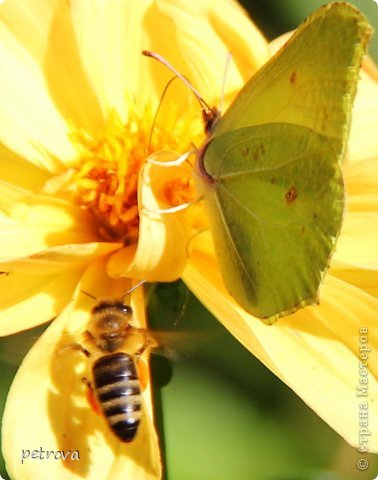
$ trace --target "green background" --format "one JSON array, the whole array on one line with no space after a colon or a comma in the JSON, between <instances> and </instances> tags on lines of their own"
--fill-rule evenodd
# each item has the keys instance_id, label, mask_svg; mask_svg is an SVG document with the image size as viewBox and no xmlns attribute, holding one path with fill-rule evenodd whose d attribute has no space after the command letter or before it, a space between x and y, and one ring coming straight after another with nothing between
<instances>
[{"instance_id":1,"label":"green background","mask_svg":"<svg viewBox=\"0 0 378 480\"><path fill-rule=\"evenodd\" d=\"M152 361L156 409L166 465L166 479L172 480L371 480L378 474L378 455L364 455L370 462L370 468L363 474L356 469L357 452L345 442L323 422L293 393L232 338L186 289L181 283L159 286L151 296L149 307L150 321L158 328L173 328L190 332L203 329L205 333L198 335L198 346L191 351L184 353L178 362L155 356ZM257 0L243 3L268 39L295 28L309 13L326 2L313 0ZM16 368L1 360L0 395L0 414ZM378 31L378 9L372 0L357 0L352 3L362 10ZM375 36L370 52L378 62L378 36ZM9 347L8 340L0 340L0 358ZM7 479L3 462L0 457L0 474Z\"/></svg>"}]
</instances>

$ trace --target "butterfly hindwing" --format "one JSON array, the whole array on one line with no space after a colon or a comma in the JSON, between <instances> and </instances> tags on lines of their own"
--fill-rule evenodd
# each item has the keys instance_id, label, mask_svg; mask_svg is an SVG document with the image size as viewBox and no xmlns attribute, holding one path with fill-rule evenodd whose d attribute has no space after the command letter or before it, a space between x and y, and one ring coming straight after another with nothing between
<instances>
[{"instance_id":1,"label":"butterfly hindwing","mask_svg":"<svg viewBox=\"0 0 378 480\"><path fill-rule=\"evenodd\" d=\"M268 319L295 310L298 306L313 303L317 300L318 287L334 247L342 219L344 194L342 176L332 145L326 138L304 127L274 122L273 124L244 128L222 134L216 141L211 141L206 150L204 165L212 180L202 191L208 212L216 250L223 253L219 256L221 270L224 274L224 280L231 294L240 305L255 316Z\"/></svg>"}]
</instances>

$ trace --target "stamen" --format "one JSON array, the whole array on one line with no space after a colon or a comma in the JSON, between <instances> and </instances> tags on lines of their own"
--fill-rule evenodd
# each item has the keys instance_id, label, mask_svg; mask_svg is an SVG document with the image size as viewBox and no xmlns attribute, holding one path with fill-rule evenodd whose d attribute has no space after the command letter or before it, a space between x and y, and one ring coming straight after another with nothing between
<instances>
[{"instance_id":1,"label":"stamen","mask_svg":"<svg viewBox=\"0 0 378 480\"><path fill-rule=\"evenodd\" d=\"M127 123L123 124L114 111L110 116L103 133L96 138L91 137L87 132L75 132L71 134L71 139L77 148L79 159L76 164L71 164L68 170L48 181L46 188L58 192L65 196L70 195L77 204L92 213L98 223L98 232L105 239L111 241L121 241L126 245L137 244L139 233L139 222L138 187L143 166L147 162L169 167L182 165L193 152L192 141L200 141L198 134L199 111L193 112L193 116L179 117L175 124L175 132L165 131L160 127L154 126L153 140L150 145L151 126L153 121L152 109L146 108L143 114L137 115L131 104ZM191 179L186 177L168 181L160 187L168 203L175 208L182 204L178 211L186 208L196 197ZM174 161L161 162L151 155L157 151L168 152L172 159L172 154L177 157ZM173 107L170 112L177 111Z\"/></svg>"}]
</instances>

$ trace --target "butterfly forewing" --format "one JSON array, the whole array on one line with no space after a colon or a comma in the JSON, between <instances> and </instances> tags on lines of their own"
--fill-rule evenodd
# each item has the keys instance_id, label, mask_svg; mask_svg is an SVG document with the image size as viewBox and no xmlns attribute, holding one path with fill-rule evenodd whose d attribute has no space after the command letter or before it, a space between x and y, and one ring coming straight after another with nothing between
<instances>
[{"instance_id":1,"label":"butterfly forewing","mask_svg":"<svg viewBox=\"0 0 378 480\"><path fill-rule=\"evenodd\" d=\"M214 131L214 136L233 129L272 122L286 122L308 127L330 138L340 161L344 153L351 120L351 109L355 95L361 61L372 31L364 16L354 7L345 3L335 3L326 5L315 12L300 26L281 50L248 81L224 116L219 121Z\"/></svg>"}]
</instances>

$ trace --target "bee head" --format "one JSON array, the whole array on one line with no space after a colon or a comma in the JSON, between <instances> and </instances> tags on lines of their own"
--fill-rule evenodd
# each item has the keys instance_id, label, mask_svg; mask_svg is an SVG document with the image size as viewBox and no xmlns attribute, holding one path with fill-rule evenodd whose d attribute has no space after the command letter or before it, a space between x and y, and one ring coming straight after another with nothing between
<instances>
[{"instance_id":1,"label":"bee head","mask_svg":"<svg viewBox=\"0 0 378 480\"><path fill-rule=\"evenodd\" d=\"M88 332L95 342L102 350L109 351L116 350L122 343L128 327L132 318L132 309L129 305L125 305L120 299L103 299L105 300L100 300L92 310L92 317L88 327Z\"/></svg>"},{"instance_id":2,"label":"bee head","mask_svg":"<svg viewBox=\"0 0 378 480\"><path fill-rule=\"evenodd\" d=\"M116 313L121 316L129 317L131 318L133 312L131 306L127 305L120 299L102 299L93 307L92 312L93 315L99 314L102 315L112 312Z\"/></svg>"}]
</instances>

